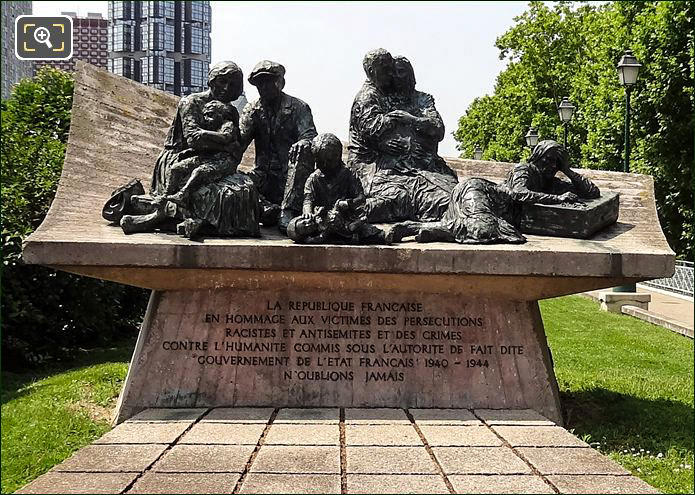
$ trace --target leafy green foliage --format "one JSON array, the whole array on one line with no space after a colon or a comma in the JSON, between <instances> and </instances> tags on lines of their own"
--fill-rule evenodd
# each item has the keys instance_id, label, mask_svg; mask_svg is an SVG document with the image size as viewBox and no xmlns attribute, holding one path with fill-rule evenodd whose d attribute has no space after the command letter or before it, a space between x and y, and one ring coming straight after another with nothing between
<instances>
[{"instance_id":1,"label":"leafy green foliage","mask_svg":"<svg viewBox=\"0 0 695 495\"><path fill-rule=\"evenodd\" d=\"M85 278L40 267L23 265L21 258L21 243L42 221L53 199L62 167L69 130L74 81L68 73L44 67L34 79L27 79L16 85L10 98L2 102L2 130L0 163L1 169L3 267L2 276L2 314L3 318L2 355L5 367L23 365L68 356L79 346L87 346L105 342L114 337L133 331L144 309L146 297L142 291L103 281Z\"/></svg>"},{"instance_id":2,"label":"leafy green foliage","mask_svg":"<svg viewBox=\"0 0 695 495\"><path fill-rule=\"evenodd\" d=\"M695 223L692 191L694 82L693 25L694 4L690 2L613 2L600 5L559 2L553 5L534 1L509 30L497 39L501 59L508 60L507 68L498 75L494 93L475 99L460 120L455 136L463 156L471 156L476 143L484 147L484 159L517 162L529 156L523 137L531 124L538 129L540 137L563 141L563 128L556 109L563 96L568 96L577 108L568 132L568 148L573 164L587 168L622 170L624 151L625 90L619 82L615 68L625 49L630 47L643 65L636 87L632 91L631 152L630 171L653 175L660 219L669 243L680 257L692 259L695 246Z\"/></svg>"}]
</instances>

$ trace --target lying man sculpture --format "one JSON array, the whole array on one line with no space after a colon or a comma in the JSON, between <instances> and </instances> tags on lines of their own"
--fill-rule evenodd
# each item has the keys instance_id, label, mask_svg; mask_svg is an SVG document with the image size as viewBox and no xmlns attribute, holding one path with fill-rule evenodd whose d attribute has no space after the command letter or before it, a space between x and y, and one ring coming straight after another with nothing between
<instances>
[{"instance_id":1,"label":"lying man sculpture","mask_svg":"<svg viewBox=\"0 0 695 495\"><path fill-rule=\"evenodd\" d=\"M449 207L439 222L403 222L393 227L393 239L398 242L405 236L415 235L418 242L443 241L476 244L507 242L520 243L527 241L520 229L521 209L524 204L547 204L576 203L580 198L591 199L600 197L600 191L590 180L571 170L566 150L554 140L545 140L537 145L528 162L516 165L511 171L506 181L500 184L479 178L471 178L457 185L452 192ZM563 181L555 176L559 171L563 172L572 182Z\"/></svg>"}]
</instances>

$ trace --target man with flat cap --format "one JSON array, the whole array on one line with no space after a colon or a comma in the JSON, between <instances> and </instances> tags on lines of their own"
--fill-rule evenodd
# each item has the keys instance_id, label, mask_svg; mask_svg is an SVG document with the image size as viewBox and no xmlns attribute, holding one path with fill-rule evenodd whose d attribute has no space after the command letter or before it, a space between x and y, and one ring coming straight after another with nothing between
<instances>
[{"instance_id":1,"label":"man with flat cap","mask_svg":"<svg viewBox=\"0 0 695 495\"><path fill-rule=\"evenodd\" d=\"M277 222L281 231L285 234L288 221L302 212L304 183L315 167L311 153L311 141L317 134L309 106L304 102L283 92L285 69L281 64L265 60L258 63L247 78L257 88L260 98L245 107L240 119L241 146L244 151L253 140L255 145L255 166L250 175L262 197L263 209L262 221L266 225L271 225Z\"/></svg>"}]
</instances>

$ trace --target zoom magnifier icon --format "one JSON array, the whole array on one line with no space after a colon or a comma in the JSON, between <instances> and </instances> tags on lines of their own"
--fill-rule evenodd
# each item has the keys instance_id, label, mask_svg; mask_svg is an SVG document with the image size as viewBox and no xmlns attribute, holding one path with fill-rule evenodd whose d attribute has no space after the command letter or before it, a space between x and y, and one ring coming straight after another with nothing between
<instances>
[{"instance_id":1,"label":"zoom magnifier icon","mask_svg":"<svg viewBox=\"0 0 695 495\"><path fill-rule=\"evenodd\" d=\"M47 28L43 27L38 27L34 32L34 38L38 43L42 43L46 45L50 50L52 47L50 40L50 32Z\"/></svg>"},{"instance_id":2,"label":"zoom magnifier icon","mask_svg":"<svg viewBox=\"0 0 695 495\"><path fill-rule=\"evenodd\" d=\"M71 17L66 15L46 17L48 16L20 15L15 20L15 56L21 60L71 60L73 52L73 21Z\"/></svg>"}]
</instances>

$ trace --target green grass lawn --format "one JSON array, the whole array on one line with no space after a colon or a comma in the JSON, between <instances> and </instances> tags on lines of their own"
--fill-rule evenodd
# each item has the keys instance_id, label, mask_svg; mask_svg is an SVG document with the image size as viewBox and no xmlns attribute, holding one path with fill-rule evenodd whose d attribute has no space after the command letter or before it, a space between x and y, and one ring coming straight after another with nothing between
<instances>
[{"instance_id":1,"label":"green grass lawn","mask_svg":"<svg viewBox=\"0 0 695 495\"><path fill-rule=\"evenodd\" d=\"M48 369L39 374L19 374L2 372L1 463L1 493L11 493L71 455L74 451L92 442L110 429L111 416L126 373L134 342L127 342L115 348L89 352L72 363L68 370Z\"/></svg>"},{"instance_id":2,"label":"green grass lawn","mask_svg":"<svg viewBox=\"0 0 695 495\"><path fill-rule=\"evenodd\" d=\"M694 422L693 397L693 341L660 328L629 317L598 312L598 304L577 296L544 301L540 304L555 364L568 428L659 490L671 493L693 493L693 450ZM91 352L62 370L46 370L41 374L24 375L2 373L2 493L12 492L108 431L110 416L125 376L133 342L108 350Z\"/></svg>"},{"instance_id":3,"label":"green grass lawn","mask_svg":"<svg viewBox=\"0 0 695 495\"><path fill-rule=\"evenodd\" d=\"M661 491L671 493L693 493L694 410L693 405L693 341L664 329L630 317L600 312L596 302L577 296L541 301L541 310L555 364L567 428Z\"/></svg>"}]
</instances>

